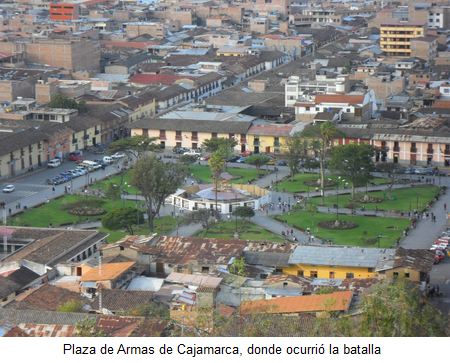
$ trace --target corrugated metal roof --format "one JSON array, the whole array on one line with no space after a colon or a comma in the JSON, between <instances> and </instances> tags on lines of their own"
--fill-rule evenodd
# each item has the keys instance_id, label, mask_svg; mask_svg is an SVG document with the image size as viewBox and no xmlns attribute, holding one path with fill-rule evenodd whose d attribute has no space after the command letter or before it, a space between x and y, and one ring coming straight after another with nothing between
<instances>
[{"instance_id":1,"label":"corrugated metal roof","mask_svg":"<svg viewBox=\"0 0 450 363\"><path fill-rule=\"evenodd\" d=\"M393 259L395 254L395 249L362 248L356 247L306 246L298 246L289 258L289 264L302 264L315 265L338 266L360 267L375 268L381 261Z\"/></svg>"}]
</instances>

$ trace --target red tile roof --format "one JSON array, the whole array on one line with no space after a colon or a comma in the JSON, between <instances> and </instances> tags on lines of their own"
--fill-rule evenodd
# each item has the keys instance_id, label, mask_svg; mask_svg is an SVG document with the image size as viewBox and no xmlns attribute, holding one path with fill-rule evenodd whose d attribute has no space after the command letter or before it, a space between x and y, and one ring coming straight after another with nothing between
<instances>
[{"instance_id":1,"label":"red tile roof","mask_svg":"<svg viewBox=\"0 0 450 363\"><path fill-rule=\"evenodd\" d=\"M260 313L289 314L290 313L317 312L324 311L346 311L349 309L353 293L352 291L339 291L328 294L312 295L292 297L284 297L265 300L248 301L241 304L241 310L242 314Z\"/></svg>"},{"instance_id":2,"label":"red tile roof","mask_svg":"<svg viewBox=\"0 0 450 363\"><path fill-rule=\"evenodd\" d=\"M183 79L191 79L191 77L182 76L170 74L137 74L130 78L130 83L149 84L154 84L173 85L177 81Z\"/></svg>"},{"instance_id":3,"label":"red tile roof","mask_svg":"<svg viewBox=\"0 0 450 363\"><path fill-rule=\"evenodd\" d=\"M350 95L330 94L326 94L324 95L316 95L315 98L315 104L328 103L340 103L355 104L359 104L363 103L365 95Z\"/></svg>"},{"instance_id":4,"label":"red tile roof","mask_svg":"<svg viewBox=\"0 0 450 363\"><path fill-rule=\"evenodd\" d=\"M450 109L450 100L436 100L434 104L433 105L434 108L443 109Z\"/></svg>"}]
</instances>

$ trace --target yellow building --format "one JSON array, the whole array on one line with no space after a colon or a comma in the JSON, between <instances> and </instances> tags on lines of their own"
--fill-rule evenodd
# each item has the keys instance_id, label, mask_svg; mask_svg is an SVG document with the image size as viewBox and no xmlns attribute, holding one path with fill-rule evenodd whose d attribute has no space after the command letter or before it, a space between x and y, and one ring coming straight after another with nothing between
<instances>
[{"instance_id":1,"label":"yellow building","mask_svg":"<svg viewBox=\"0 0 450 363\"><path fill-rule=\"evenodd\" d=\"M269 153L282 154L287 152L287 140L291 134L295 132L295 128L294 125L276 124L253 124L248 131L247 135L249 150L255 153Z\"/></svg>"},{"instance_id":2,"label":"yellow building","mask_svg":"<svg viewBox=\"0 0 450 363\"><path fill-rule=\"evenodd\" d=\"M282 269L284 274L310 278L335 279L344 279L353 278L357 279L376 278L406 278L414 282L425 281L433 265L433 256L427 250L406 250L402 248L395 249L366 248L342 246L298 246L291 255L287 266Z\"/></svg>"},{"instance_id":3,"label":"yellow building","mask_svg":"<svg viewBox=\"0 0 450 363\"><path fill-rule=\"evenodd\" d=\"M380 48L386 55L393 56L411 56L411 39L422 37L424 36L425 30L424 26L425 25L411 22L392 22L381 24L380 29Z\"/></svg>"},{"instance_id":4,"label":"yellow building","mask_svg":"<svg viewBox=\"0 0 450 363\"><path fill-rule=\"evenodd\" d=\"M132 112L129 117L131 122L146 117L153 117L156 113L156 100L154 95L150 92L145 92L135 95L130 95L118 101L133 111Z\"/></svg>"}]
</instances>

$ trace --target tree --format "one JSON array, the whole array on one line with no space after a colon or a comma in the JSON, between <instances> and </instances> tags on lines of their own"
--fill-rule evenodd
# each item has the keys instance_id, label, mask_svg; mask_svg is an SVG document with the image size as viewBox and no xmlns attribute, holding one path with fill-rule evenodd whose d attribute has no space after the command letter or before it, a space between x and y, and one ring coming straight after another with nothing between
<instances>
[{"instance_id":1,"label":"tree","mask_svg":"<svg viewBox=\"0 0 450 363\"><path fill-rule=\"evenodd\" d=\"M218 192L220 177L221 174L224 170L226 163L226 161L223 154L220 150L216 150L218 151L214 152L208 161L209 166L211 171L214 182L215 196L215 210L217 213L218 207Z\"/></svg>"},{"instance_id":2,"label":"tree","mask_svg":"<svg viewBox=\"0 0 450 363\"><path fill-rule=\"evenodd\" d=\"M253 154L246 158L246 163L250 164L255 166L259 174L259 172L260 168L264 165L265 165L270 161L270 157L266 155L262 154Z\"/></svg>"},{"instance_id":3,"label":"tree","mask_svg":"<svg viewBox=\"0 0 450 363\"><path fill-rule=\"evenodd\" d=\"M214 213L215 212L208 209L198 209L200 210L193 211L189 213L185 214L184 219L183 217L182 223L187 224L199 223L202 225L203 229L207 231L210 227L214 220L215 218Z\"/></svg>"},{"instance_id":4,"label":"tree","mask_svg":"<svg viewBox=\"0 0 450 363\"><path fill-rule=\"evenodd\" d=\"M213 153L218 152L216 151L220 150L226 154L224 156L228 156L230 155L237 144L237 141L233 138L212 138L204 141L202 145L206 152Z\"/></svg>"},{"instance_id":5,"label":"tree","mask_svg":"<svg viewBox=\"0 0 450 363\"><path fill-rule=\"evenodd\" d=\"M238 206L233 210L232 215L243 219L248 219L252 218L255 214L254 209L248 206Z\"/></svg>"},{"instance_id":6,"label":"tree","mask_svg":"<svg viewBox=\"0 0 450 363\"><path fill-rule=\"evenodd\" d=\"M76 324L75 328L75 332L76 336L81 337L106 337L107 335L105 332L97 327L96 320L91 318L87 318L83 320L82 320Z\"/></svg>"},{"instance_id":7,"label":"tree","mask_svg":"<svg viewBox=\"0 0 450 363\"><path fill-rule=\"evenodd\" d=\"M336 127L333 123L329 122L313 125L306 127L301 134L304 137L311 138L315 141L312 142L312 148L318 157L319 161L320 175L320 185L322 198L324 197L325 175L325 164L327 156L332 145L332 140L341 133L336 129Z\"/></svg>"},{"instance_id":8,"label":"tree","mask_svg":"<svg viewBox=\"0 0 450 363\"><path fill-rule=\"evenodd\" d=\"M140 305L129 310L123 315L128 316L143 316L149 318L156 318L159 320L169 320L169 311L167 307L162 304L154 302L149 303Z\"/></svg>"},{"instance_id":9,"label":"tree","mask_svg":"<svg viewBox=\"0 0 450 363\"><path fill-rule=\"evenodd\" d=\"M107 184L106 188L105 195L107 198L117 200L121 198L121 187L111 182Z\"/></svg>"},{"instance_id":10,"label":"tree","mask_svg":"<svg viewBox=\"0 0 450 363\"><path fill-rule=\"evenodd\" d=\"M230 265L229 270L230 273L240 276L245 276L245 261L244 257L239 257L241 258L234 258L233 263Z\"/></svg>"},{"instance_id":11,"label":"tree","mask_svg":"<svg viewBox=\"0 0 450 363\"><path fill-rule=\"evenodd\" d=\"M301 162L305 160L308 156L308 140L304 138L298 133L287 139L287 164L290 169L290 173L291 177L292 177L299 172L299 167Z\"/></svg>"},{"instance_id":12,"label":"tree","mask_svg":"<svg viewBox=\"0 0 450 363\"><path fill-rule=\"evenodd\" d=\"M372 158L374 151L372 146L367 144L350 144L348 145L341 145L334 148L332 152L330 163L330 167L340 175L349 180L352 184L352 199L355 195L355 185L363 185L369 181L371 177L371 172L374 168L374 166Z\"/></svg>"},{"instance_id":13,"label":"tree","mask_svg":"<svg viewBox=\"0 0 450 363\"><path fill-rule=\"evenodd\" d=\"M198 159L198 157L193 155L183 155L179 158L179 162L183 164L187 165L195 163Z\"/></svg>"},{"instance_id":14,"label":"tree","mask_svg":"<svg viewBox=\"0 0 450 363\"><path fill-rule=\"evenodd\" d=\"M154 151L160 147L155 144L156 138L151 138L144 136L133 136L131 137L117 140L113 142L109 145L108 150L111 153L121 152L132 156L137 159L141 158L145 154L150 151Z\"/></svg>"},{"instance_id":15,"label":"tree","mask_svg":"<svg viewBox=\"0 0 450 363\"><path fill-rule=\"evenodd\" d=\"M392 189L397 179L397 174L399 173L400 169L400 165L396 163L381 163L377 165L377 167L379 171L387 174L389 179L388 189L388 193L390 198L392 197Z\"/></svg>"},{"instance_id":16,"label":"tree","mask_svg":"<svg viewBox=\"0 0 450 363\"><path fill-rule=\"evenodd\" d=\"M166 198L171 194L176 192L177 188L182 184L187 173L186 169L182 164L170 163L166 164L158 160L154 154L149 156L145 156L139 159L131 171L131 185L135 186L141 193L144 199L146 210L148 217L148 227L151 232L154 228L154 221L155 215L158 215L161 207L164 203Z\"/></svg>"},{"instance_id":17,"label":"tree","mask_svg":"<svg viewBox=\"0 0 450 363\"><path fill-rule=\"evenodd\" d=\"M445 336L445 329L448 319L428 302L421 294L417 285L405 279L398 279L392 282L388 281L380 282L362 297L359 309L361 314L352 319L351 317L334 319L330 319L326 322L319 322L328 326L333 333L328 335L389 337L434 336Z\"/></svg>"},{"instance_id":18,"label":"tree","mask_svg":"<svg viewBox=\"0 0 450 363\"><path fill-rule=\"evenodd\" d=\"M120 208L114 209L108 212L102 219L102 226L110 230L114 230L125 229L132 235L134 234L133 225L137 225L145 220L142 211L135 208L126 207L124 208Z\"/></svg>"},{"instance_id":19,"label":"tree","mask_svg":"<svg viewBox=\"0 0 450 363\"><path fill-rule=\"evenodd\" d=\"M71 299L60 305L57 309L57 311L62 312L82 312L83 310L83 304L81 300Z\"/></svg>"},{"instance_id":20,"label":"tree","mask_svg":"<svg viewBox=\"0 0 450 363\"><path fill-rule=\"evenodd\" d=\"M48 107L53 108L71 109L75 109L82 113L87 111L86 103L83 101L78 102L73 99L63 95L58 94L53 96L52 96L51 100L48 104Z\"/></svg>"}]
</instances>

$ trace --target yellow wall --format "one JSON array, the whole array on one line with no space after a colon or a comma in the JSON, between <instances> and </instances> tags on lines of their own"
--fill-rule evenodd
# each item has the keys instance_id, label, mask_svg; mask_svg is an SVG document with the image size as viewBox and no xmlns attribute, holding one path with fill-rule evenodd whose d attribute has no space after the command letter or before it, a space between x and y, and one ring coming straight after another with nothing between
<instances>
[{"instance_id":1,"label":"yellow wall","mask_svg":"<svg viewBox=\"0 0 450 363\"><path fill-rule=\"evenodd\" d=\"M89 139L85 140L84 139L84 134L85 136L84 130L75 133L75 137L73 138L77 139L77 143L75 144L74 145L71 141L70 144L70 152L71 152L82 149L86 147L94 145L93 144L93 138L95 137L97 143L101 143L101 132L97 135L95 135L95 125L93 125L86 130L86 134L89 135ZM101 126L97 124L97 130L101 131Z\"/></svg>"},{"instance_id":2,"label":"yellow wall","mask_svg":"<svg viewBox=\"0 0 450 363\"><path fill-rule=\"evenodd\" d=\"M258 135L247 135L248 149L253 152L255 148L254 141L255 138L259 138L259 153L265 153L267 147L270 147L270 153L280 153L282 154L287 152L286 137L279 137L278 139L279 141L278 152L275 152L275 137L267 135L262 136Z\"/></svg>"},{"instance_id":3,"label":"yellow wall","mask_svg":"<svg viewBox=\"0 0 450 363\"><path fill-rule=\"evenodd\" d=\"M420 272L406 268L397 268L395 269L389 270L385 272L384 276L389 279L393 279L394 277L394 273L395 273L399 274L395 277L407 279L411 281L418 282L420 282ZM407 275L404 274L409 274L409 278Z\"/></svg>"},{"instance_id":4,"label":"yellow wall","mask_svg":"<svg viewBox=\"0 0 450 363\"><path fill-rule=\"evenodd\" d=\"M410 47L411 43L410 39L420 37L424 35L424 28L419 26L403 26L399 27L393 26L380 26L380 47L384 52L395 53L410 53L411 51ZM406 46L406 48L397 49L395 48L391 48L391 46L401 46L399 45Z\"/></svg>"},{"instance_id":5,"label":"yellow wall","mask_svg":"<svg viewBox=\"0 0 450 363\"><path fill-rule=\"evenodd\" d=\"M144 117L152 117L155 115L156 111L156 101L154 98L153 101L149 103L142 106L134 111L130 116L130 121L134 121Z\"/></svg>"},{"instance_id":6,"label":"yellow wall","mask_svg":"<svg viewBox=\"0 0 450 363\"><path fill-rule=\"evenodd\" d=\"M341 279L345 279L347 273L353 273L355 278L369 278L377 276L376 272L369 272L368 268L354 267L325 266L306 265L297 264L299 265L293 265L283 268L283 273L296 276L298 275L298 271L303 271L304 277L311 277L311 271L317 271L317 278L330 278L330 272L334 272L334 278Z\"/></svg>"},{"instance_id":7,"label":"yellow wall","mask_svg":"<svg viewBox=\"0 0 450 363\"><path fill-rule=\"evenodd\" d=\"M41 163L45 163L47 160L47 156L45 152L45 147L44 142L41 142L41 148L39 149L37 143L31 145L31 152L30 152L29 146L23 147L23 155L20 149L12 152L13 159L15 160L15 175L17 175L27 171L30 166L34 166L38 164L38 155L42 156L41 157ZM11 155L10 153L0 156L0 177L6 177L11 176ZM30 154L32 159L32 163L30 165ZM22 169L22 158L24 162Z\"/></svg>"}]
</instances>

